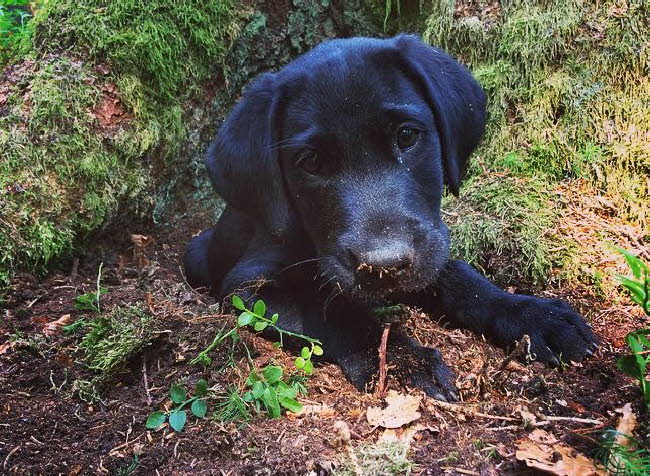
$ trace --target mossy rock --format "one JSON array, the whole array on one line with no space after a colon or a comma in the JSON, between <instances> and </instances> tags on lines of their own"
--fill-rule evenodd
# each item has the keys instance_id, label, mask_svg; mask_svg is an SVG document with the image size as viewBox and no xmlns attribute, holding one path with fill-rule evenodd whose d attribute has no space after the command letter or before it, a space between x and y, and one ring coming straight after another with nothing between
<instances>
[{"instance_id":1,"label":"mossy rock","mask_svg":"<svg viewBox=\"0 0 650 476\"><path fill-rule=\"evenodd\" d=\"M339 11L328 2L295 0L278 13L286 17L269 26L267 14L237 0L164 2L156 1L51 0L36 10L29 27L31 35L16 49L13 61L0 76L0 229L0 290L18 269L41 273L82 244L89 233L107 226L118 214L125 223L139 219L165 219L178 195L194 185L194 195L209 195L202 168L203 151L218 123L245 85L260 70L277 67L325 37L355 31L370 33L374 25L358 1Z\"/></svg>"}]
</instances>

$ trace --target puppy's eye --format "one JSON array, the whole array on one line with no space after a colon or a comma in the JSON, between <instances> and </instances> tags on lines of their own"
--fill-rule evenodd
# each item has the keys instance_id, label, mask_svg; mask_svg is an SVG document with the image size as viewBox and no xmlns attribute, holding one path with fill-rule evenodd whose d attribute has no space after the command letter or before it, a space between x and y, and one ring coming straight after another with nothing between
<instances>
[{"instance_id":1,"label":"puppy's eye","mask_svg":"<svg viewBox=\"0 0 650 476\"><path fill-rule=\"evenodd\" d=\"M403 127L398 130L396 138L396 144L399 149L403 151L412 147L416 144L419 138L420 132L414 128Z\"/></svg>"},{"instance_id":2,"label":"puppy's eye","mask_svg":"<svg viewBox=\"0 0 650 476\"><path fill-rule=\"evenodd\" d=\"M300 155L299 159L297 160L296 165L302 169L306 172L312 175L318 175L321 171L321 164L319 160L318 156L315 151L307 151Z\"/></svg>"}]
</instances>

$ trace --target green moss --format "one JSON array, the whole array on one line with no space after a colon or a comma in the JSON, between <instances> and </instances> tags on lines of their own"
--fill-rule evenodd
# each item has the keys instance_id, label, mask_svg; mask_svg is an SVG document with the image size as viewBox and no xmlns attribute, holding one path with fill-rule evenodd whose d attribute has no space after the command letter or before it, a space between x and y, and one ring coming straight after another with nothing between
<instances>
[{"instance_id":1,"label":"green moss","mask_svg":"<svg viewBox=\"0 0 650 476\"><path fill-rule=\"evenodd\" d=\"M605 195L630 222L642 227L648 225L648 185L645 178L650 168L647 131L650 127L649 96L647 37L650 15L647 2L633 0L622 6L613 1L594 3L581 1L537 0L499 2L499 8L488 8L483 2L472 2L457 10L454 0L433 1L424 34L426 40L445 48L470 65L488 95L489 120L486 134L470 173L473 177L463 191L463 197L474 218L454 220L452 232L460 238L455 251L460 256L485 266L502 252L504 271L491 270L507 280L517 279L542 285L553 267L561 267L571 259L570 252L557 256L552 252L563 238L543 233L543 226L554 228L556 217L547 211L555 207L556 199L551 191L562 182L578 178L587 179L596 191ZM493 195L494 175L485 175L485 170L508 177L495 182L504 189ZM539 203L520 203L520 193L542 199ZM519 212L502 215L498 212L507 201ZM525 184L526 191L511 185L515 179Z\"/></svg>"},{"instance_id":2,"label":"green moss","mask_svg":"<svg viewBox=\"0 0 650 476\"><path fill-rule=\"evenodd\" d=\"M127 360L148 343L152 336L150 326L151 316L144 311L139 305L117 308L107 315L99 317L88 324L88 332L83 338L79 346L83 350L85 355L84 360L89 368L105 377L126 364Z\"/></svg>"},{"instance_id":3,"label":"green moss","mask_svg":"<svg viewBox=\"0 0 650 476\"><path fill-rule=\"evenodd\" d=\"M471 177L465 187L465 197L460 200L447 197L445 205L452 231L452 255L456 258L461 258L482 269L500 282L532 281L535 285L543 283L555 262L549 249L560 247L560 239L550 233L555 216L549 187L543 180L509 176Z\"/></svg>"},{"instance_id":4,"label":"green moss","mask_svg":"<svg viewBox=\"0 0 650 476\"><path fill-rule=\"evenodd\" d=\"M153 184L178 155L187 135L186 103L199 95L205 81L222 70L224 59L237 31L237 13L234 0L207 3L188 0L172 3L120 0L114 1L86 0L79 2L52 0L39 9L31 23L33 46L29 53L32 59L9 67L16 70L19 81L3 79L10 90L0 121L0 146L3 154L0 172L0 289L18 267L42 271L49 262L69 252L86 233L105 225L122 206L132 215L150 210Z\"/></svg>"}]
</instances>

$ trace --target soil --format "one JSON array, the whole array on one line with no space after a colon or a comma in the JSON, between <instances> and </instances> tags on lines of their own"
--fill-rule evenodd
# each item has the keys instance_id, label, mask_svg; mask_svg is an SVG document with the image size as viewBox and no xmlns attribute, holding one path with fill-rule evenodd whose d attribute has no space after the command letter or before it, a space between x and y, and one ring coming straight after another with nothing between
<instances>
[{"instance_id":1,"label":"soil","mask_svg":"<svg viewBox=\"0 0 650 476\"><path fill-rule=\"evenodd\" d=\"M184 431L175 434L167 425L157 431L146 431L145 420L153 410L169 408L168 389L178 381L192 386L200 377L207 380L217 396L230 386L242 386L247 373L244 355L234 354L239 366L218 371L226 361L226 349L219 349L208 369L189 363L233 317L220 313L217 302L188 288L179 269L183 246L200 228L200 222L181 222L169 230L143 229L131 244L124 228L112 243L102 242L64 271L41 280L25 275L17 277L3 305L0 327L0 474L328 474L346 462L346 451L337 440L336 422L347 422L354 447L377 441L384 429L370 427L365 415L368 406L382 406L379 397L353 389L336 365L319 365L308 383L309 393L301 402L314 410L311 414L270 420L255 412L249 422L224 424L214 420L190 417ZM639 325L638 317L625 302L615 303L586 294L582 289L561 289L556 292L581 309L603 340L599 352L589 360L562 370L512 362L499 372L506 355L479 337L442 326L413 309L407 324L414 336L424 344L437 347L455 372L464 404L473 409L469 414L436 405L424 397L420 409L419 428L408 455L415 464L413 474L530 474L524 464L515 458L517 442L534 429L521 421L521 411L530 412L540 422L549 416L568 417L545 424L542 428L581 453L591 456L604 429L617 426L617 409L630 401L643 426L647 421L639 409L640 394L635 382L618 372L615 361L623 350L625 332ZM98 263L102 262L102 284L109 291L100 299L103 314L118 306L142 304L154 318L152 339L102 383L99 402L81 400L77 382L95 377L84 361L79 344L84 331L66 335L57 324L97 318L94 312L75 310L73 298L96 289ZM273 360L290 369L294 357L254 335L244 334L259 367ZM388 367L388 388L418 396L417 390L401 388ZM600 420L600 424L585 423L575 419Z\"/></svg>"}]
</instances>

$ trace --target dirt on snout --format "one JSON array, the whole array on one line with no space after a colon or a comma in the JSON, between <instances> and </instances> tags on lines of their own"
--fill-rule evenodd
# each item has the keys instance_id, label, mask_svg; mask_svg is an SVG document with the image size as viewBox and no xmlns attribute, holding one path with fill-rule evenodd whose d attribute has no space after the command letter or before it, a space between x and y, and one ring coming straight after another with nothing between
<instances>
[{"instance_id":1,"label":"dirt on snout","mask_svg":"<svg viewBox=\"0 0 650 476\"><path fill-rule=\"evenodd\" d=\"M399 429L388 430L368 423L367 408L386 406L381 398L355 390L336 365L318 365L307 383L308 395L300 398L304 412L272 420L252 410L250 420L224 424L211 416L229 390L242 391L248 372L244 351L224 345L211 354L214 361L207 367L189 364L223 327L233 325L234 317L221 313L219 304L187 287L180 270L182 247L194 230L189 225L171 233L143 232L126 247L99 247L76 266L40 281L28 275L17 277L3 305L0 334L0 473L7 474L340 474L504 474L531 471L517 456L517 446L539 428L591 460L604 430L615 427L621 415L615 411L630 401L639 421L637 437L643 440L648 418L639 409L640 394L636 384L616 369L616 358L623 350L625 332L637 326L639 317L630 305L603 301L578 290L563 289L563 297L578 304L603 340L598 353L585 362L562 369L550 369L536 363L523 365L469 332L444 328L416 310L410 312L405 327L424 345L436 347L456 374L462 405L443 404L427 398L415 390L401 387L388 367L387 390L420 397L417 419ZM207 418L189 417L183 432L175 433L167 424L157 431L146 430L145 422L150 412L172 408L168 395L170 386L180 382L190 389L201 378L210 386ZM95 331L97 343L119 338L97 323L119 309L132 309L135 305L147 317L119 332L132 337L104 372L89 367L87 333ZM243 332L257 367L275 362L290 371L295 357L253 334ZM74 299L96 290L98 265L103 262L100 286L104 288L98 310L80 310ZM609 318L604 320L600 310L606 308Z\"/></svg>"}]
</instances>

